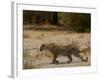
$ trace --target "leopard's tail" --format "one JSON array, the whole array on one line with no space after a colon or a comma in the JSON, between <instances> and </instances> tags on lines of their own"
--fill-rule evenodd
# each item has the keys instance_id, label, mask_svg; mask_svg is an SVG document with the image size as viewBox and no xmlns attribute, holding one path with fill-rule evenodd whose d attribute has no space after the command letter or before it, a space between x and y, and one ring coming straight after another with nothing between
<instances>
[{"instance_id":1,"label":"leopard's tail","mask_svg":"<svg viewBox=\"0 0 100 80\"><path fill-rule=\"evenodd\" d=\"M87 62L88 61L88 57L85 58L87 59L83 59L82 62Z\"/></svg>"},{"instance_id":2,"label":"leopard's tail","mask_svg":"<svg viewBox=\"0 0 100 80\"><path fill-rule=\"evenodd\" d=\"M84 49L80 51L80 53L84 53L84 56L88 55L86 54L89 50L89 48L84 48ZM88 61L88 57L85 57L87 58L82 60L82 61L87 62Z\"/></svg>"}]
</instances>

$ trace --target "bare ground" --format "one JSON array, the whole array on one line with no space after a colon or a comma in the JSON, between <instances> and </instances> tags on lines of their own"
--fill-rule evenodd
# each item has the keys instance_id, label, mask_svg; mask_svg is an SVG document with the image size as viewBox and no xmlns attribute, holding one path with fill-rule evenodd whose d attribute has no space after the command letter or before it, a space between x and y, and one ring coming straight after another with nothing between
<instances>
[{"instance_id":1,"label":"bare ground","mask_svg":"<svg viewBox=\"0 0 100 80\"><path fill-rule=\"evenodd\" d=\"M23 61L23 67L24 69L43 68L52 68L57 67L55 68L62 67L75 67L86 66L90 66L91 62L90 51L90 33L69 33L65 31L46 31L30 30L24 30L24 46ZM83 53L79 53L84 56L85 59L88 55L89 59L88 62L81 62L81 60L73 56L73 60L72 63L68 64L66 63L68 60L68 58L64 56L60 56L56 59L59 61L59 64L53 64L51 63L53 58L53 57L49 51L45 52L47 51L42 52L42 54L39 50L39 47L44 43L52 43L52 42L57 44L60 45L64 45L73 44L78 46L79 50L83 50L84 48L88 48L88 50ZM48 56L47 54L48 52Z\"/></svg>"}]
</instances>

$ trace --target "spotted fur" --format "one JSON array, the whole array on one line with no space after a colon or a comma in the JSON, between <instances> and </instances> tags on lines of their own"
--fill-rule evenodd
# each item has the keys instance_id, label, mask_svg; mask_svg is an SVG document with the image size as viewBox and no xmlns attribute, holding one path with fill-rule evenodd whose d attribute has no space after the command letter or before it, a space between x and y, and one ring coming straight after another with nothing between
<instances>
[{"instance_id":1,"label":"spotted fur","mask_svg":"<svg viewBox=\"0 0 100 80\"><path fill-rule=\"evenodd\" d=\"M59 63L60 62L56 60L56 59L58 55L67 56L69 58L69 62L68 60L67 63L71 63L73 59L72 60L72 55L81 59L81 61L83 61L87 62L88 61L88 57L85 59L83 59L83 56L79 54L80 52L77 48L69 45L67 46L61 46L54 43L49 43L51 44L42 44L40 47L40 51L47 50L48 50L52 53L54 57L53 56L53 61L51 62L55 63Z\"/></svg>"}]
</instances>

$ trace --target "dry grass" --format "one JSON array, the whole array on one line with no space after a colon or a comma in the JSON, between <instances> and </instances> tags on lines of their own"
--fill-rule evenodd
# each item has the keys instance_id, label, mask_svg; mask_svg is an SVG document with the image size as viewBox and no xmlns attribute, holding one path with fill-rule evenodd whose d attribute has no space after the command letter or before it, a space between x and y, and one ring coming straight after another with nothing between
<instances>
[{"instance_id":1,"label":"dry grass","mask_svg":"<svg viewBox=\"0 0 100 80\"><path fill-rule=\"evenodd\" d=\"M30 38L30 36L29 35L24 33L23 36L25 38Z\"/></svg>"},{"instance_id":2,"label":"dry grass","mask_svg":"<svg viewBox=\"0 0 100 80\"><path fill-rule=\"evenodd\" d=\"M42 54L38 54L32 55L31 53L31 49L30 51L26 49L23 54L23 68L26 69L36 68L36 67L40 65L36 64L41 60L42 56Z\"/></svg>"},{"instance_id":3,"label":"dry grass","mask_svg":"<svg viewBox=\"0 0 100 80\"><path fill-rule=\"evenodd\" d=\"M28 30L24 30L24 46L23 61L23 67L24 69L39 68L44 68L59 67L67 67L82 66L89 66L91 64L90 55L90 34L88 33L69 33L65 31L40 31ZM40 46L44 43L52 43L52 42L57 44L60 45L67 45L71 44L73 46L78 47L79 50L84 50L84 52L80 54L83 54L81 55L88 56L89 58L89 59L88 63L79 63L79 59L76 59L75 57L75 61L72 63L68 65L69 64L61 64L57 65L51 64L49 63L53 60L51 60L53 56L49 51L45 51L41 53L39 50ZM57 59L60 61L64 62L68 59L65 57L58 57ZM34 49L35 48L37 49Z\"/></svg>"}]
</instances>

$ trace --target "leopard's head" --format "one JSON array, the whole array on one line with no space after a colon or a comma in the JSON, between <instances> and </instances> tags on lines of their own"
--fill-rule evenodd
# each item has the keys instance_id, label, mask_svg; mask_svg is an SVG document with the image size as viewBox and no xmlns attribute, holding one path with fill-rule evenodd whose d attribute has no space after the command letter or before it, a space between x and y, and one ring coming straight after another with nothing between
<instances>
[{"instance_id":1,"label":"leopard's head","mask_svg":"<svg viewBox=\"0 0 100 80\"><path fill-rule=\"evenodd\" d=\"M43 43L40 47L40 50L41 52L46 49L46 45L44 44Z\"/></svg>"}]
</instances>

